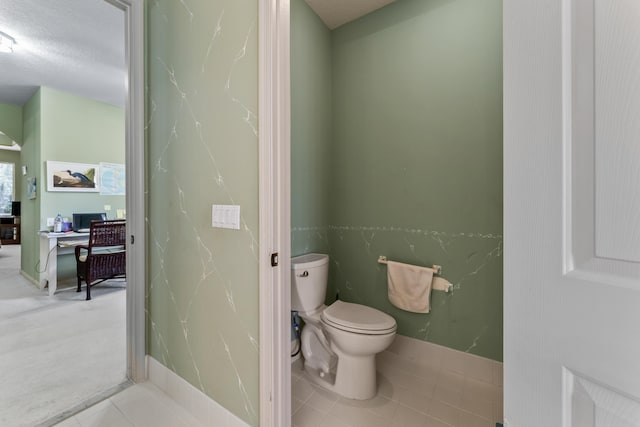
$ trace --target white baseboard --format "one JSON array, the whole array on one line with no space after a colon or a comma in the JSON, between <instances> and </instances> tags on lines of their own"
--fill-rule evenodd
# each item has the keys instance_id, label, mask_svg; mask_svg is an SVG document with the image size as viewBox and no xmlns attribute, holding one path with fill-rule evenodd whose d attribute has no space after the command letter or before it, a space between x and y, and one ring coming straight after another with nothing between
<instances>
[{"instance_id":1,"label":"white baseboard","mask_svg":"<svg viewBox=\"0 0 640 427\"><path fill-rule=\"evenodd\" d=\"M249 427L249 425L198 389L193 386L181 377L163 365L151 356L147 354L146 358L147 372L147 379L160 389L177 403L184 408L194 417L205 426L214 425L218 427Z\"/></svg>"},{"instance_id":2,"label":"white baseboard","mask_svg":"<svg viewBox=\"0 0 640 427\"><path fill-rule=\"evenodd\" d=\"M39 287L39 281L34 278L27 273L23 270L21 268L20 273L21 275L30 282L36 286Z\"/></svg>"},{"instance_id":3,"label":"white baseboard","mask_svg":"<svg viewBox=\"0 0 640 427\"><path fill-rule=\"evenodd\" d=\"M502 387L503 383L503 363L466 352L453 349L429 342L401 335L396 335L395 342L386 350L411 360L417 360L439 366L449 370L460 372L476 380Z\"/></svg>"}]
</instances>

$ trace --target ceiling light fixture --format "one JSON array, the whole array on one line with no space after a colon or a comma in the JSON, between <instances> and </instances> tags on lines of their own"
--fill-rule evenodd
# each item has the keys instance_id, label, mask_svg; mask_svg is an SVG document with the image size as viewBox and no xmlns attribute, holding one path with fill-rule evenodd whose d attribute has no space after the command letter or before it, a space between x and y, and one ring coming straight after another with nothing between
<instances>
[{"instance_id":1,"label":"ceiling light fixture","mask_svg":"<svg viewBox=\"0 0 640 427\"><path fill-rule=\"evenodd\" d=\"M15 39L14 39L8 35L2 32L0 32L0 52L11 53L14 51L14 45L16 44Z\"/></svg>"}]
</instances>

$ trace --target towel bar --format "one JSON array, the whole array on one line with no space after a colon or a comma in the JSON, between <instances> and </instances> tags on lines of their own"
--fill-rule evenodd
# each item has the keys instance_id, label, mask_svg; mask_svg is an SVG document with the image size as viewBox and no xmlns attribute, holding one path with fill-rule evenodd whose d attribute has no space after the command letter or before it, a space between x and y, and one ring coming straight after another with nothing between
<instances>
[{"instance_id":1,"label":"towel bar","mask_svg":"<svg viewBox=\"0 0 640 427\"><path fill-rule=\"evenodd\" d=\"M442 267L439 265L433 265L431 268L436 271L435 272L434 274L440 275L442 271ZM388 261L386 256L380 255L378 259L378 263L386 265Z\"/></svg>"}]
</instances>

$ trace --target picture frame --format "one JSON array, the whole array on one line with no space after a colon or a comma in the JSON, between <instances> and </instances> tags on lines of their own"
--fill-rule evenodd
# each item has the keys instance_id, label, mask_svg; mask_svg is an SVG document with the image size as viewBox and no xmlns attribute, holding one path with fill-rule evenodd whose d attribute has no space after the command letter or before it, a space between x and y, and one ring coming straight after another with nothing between
<instances>
[{"instance_id":1,"label":"picture frame","mask_svg":"<svg viewBox=\"0 0 640 427\"><path fill-rule=\"evenodd\" d=\"M123 164L109 163L100 162L99 166L100 170L100 195L117 195L122 196L126 195L126 178L125 165Z\"/></svg>"},{"instance_id":2,"label":"picture frame","mask_svg":"<svg viewBox=\"0 0 640 427\"><path fill-rule=\"evenodd\" d=\"M31 177L27 178L27 195L30 200L36 199L37 195L37 190L36 177Z\"/></svg>"},{"instance_id":3,"label":"picture frame","mask_svg":"<svg viewBox=\"0 0 640 427\"><path fill-rule=\"evenodd\" d=\"M100 188L99 183L100 179L99 168L98 164L77 163L53 161L46 161L47 191L52 192L99 192Z\"/></svg>"}]
</instances>

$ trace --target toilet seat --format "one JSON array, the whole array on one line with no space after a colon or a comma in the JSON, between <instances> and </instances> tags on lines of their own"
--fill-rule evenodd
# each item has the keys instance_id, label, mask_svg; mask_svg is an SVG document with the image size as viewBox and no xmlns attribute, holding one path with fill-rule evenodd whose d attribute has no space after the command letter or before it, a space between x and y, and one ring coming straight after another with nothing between
<instances>
[{"instance_id":1,"label":"toilet seat","mask_svg":"<svg viewBox=\"0 0 640 427\"><path fill-rule=\"evenodd\" d=\"M338 300L325 309L321 314L321 321L326 325L341 330L358 334L373 335L382 335L396 332L397 326L395 319L387 314L374 308L358 304L349 303Z\"/></svg>"}]
</instances>

